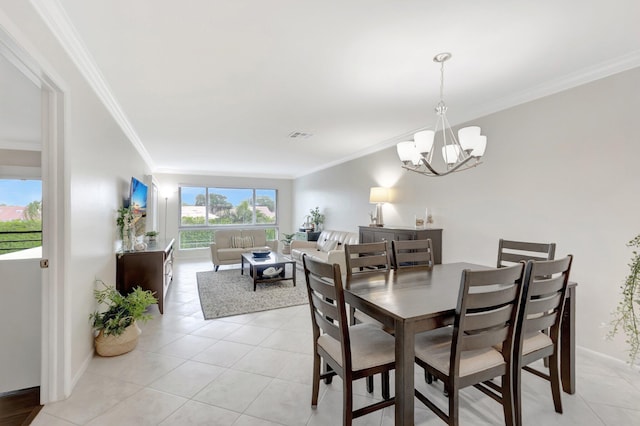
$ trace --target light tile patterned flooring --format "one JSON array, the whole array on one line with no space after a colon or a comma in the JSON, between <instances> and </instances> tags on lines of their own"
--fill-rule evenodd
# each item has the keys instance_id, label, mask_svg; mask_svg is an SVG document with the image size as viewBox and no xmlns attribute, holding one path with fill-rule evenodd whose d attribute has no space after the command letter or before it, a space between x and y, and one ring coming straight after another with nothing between
<instances>
[{"instance_id":1,"label":"light tile patterned flooring","mask_svg":"<svg viewBox=\"0 0 640 426\"><path fill-rule=\"evenodd\" d=\"M157 315L145 325L137 348L128 354L112 358L95 357L67 400L45 406L33 425L228 425L241 426L262 425L341 425L341 381L337 377L330 386L322 385L318 407L312 410L310 403L312 366L312 347L310 317L307 305L207 321L203 320L197 293L196 272L212 269L210 261L176 260L174 280L167 295L164 315ZM555 414L548 383L527 373L523 377L523 412L525 425L640 425L640 373L623 364L578 349L577 366L577 395L562 394L564 414ZM499 425L504 423L501 406L472 387L462 392L460 416L462 425ZM393 406L355 420L355 425L394 425ZM440 425L444 423L416 400L415 425ZM358 406L380 397L380 383L377 377L374 396L367 394L362 380L355 387L354 405ZM444 403L441 388L437 385L425 385L421 369L416 368L416 382L420 389Z\"/></svg>"}]
</instances>

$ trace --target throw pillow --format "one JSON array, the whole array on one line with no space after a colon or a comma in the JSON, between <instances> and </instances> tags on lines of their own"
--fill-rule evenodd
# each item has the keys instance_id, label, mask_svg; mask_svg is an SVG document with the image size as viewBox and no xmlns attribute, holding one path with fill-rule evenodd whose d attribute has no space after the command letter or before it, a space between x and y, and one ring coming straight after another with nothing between
<instances>
[{"instance_id":1,"label":"throw pillow","mask_svg":"<svg viewBox=\"0 0 640 426\"><path fill-rule=\"evenodd\" d=\"M254 240L253 236L232 236L231 239L231 248L250 248L254 247Z\"/></svg>"},{"instance_id":2,"label":"throw pillow","mask_svg":"<svg viewBox=\"0 0 640 426\"><path fill-rule=\"evenodd\" d=\"M252 236L245 236L243 237L242 238L242 248L250 248L254 247L254 237Z\"/></svg>"},{"instance_id":3,"label":"throw pillow","mask_svg":"<svg viewBox=\"0 0 640 426\"><path fill-rule=\"evenodd\" d=\"M232 248L242 248L242 242L243 244L242 237L240 236L232 236L230 240L231 249Z\"/></svg>"}]
</instances>

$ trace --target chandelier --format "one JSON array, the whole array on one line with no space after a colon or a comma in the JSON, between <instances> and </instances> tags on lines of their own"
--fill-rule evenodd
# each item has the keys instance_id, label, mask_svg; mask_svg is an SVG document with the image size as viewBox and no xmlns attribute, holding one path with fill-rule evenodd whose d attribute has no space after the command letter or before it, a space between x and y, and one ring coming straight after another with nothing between
<instances>
[{"instance_id":1,"label":"chandelier","mask_svg":"<svg viewBox=\"0 0 640 426\"><path fill-rule=\"evenodd\" d=\"M486 136L481 135L481 129L477 126L466 127L459 130L457 140L446 116L447 107L444 101L444 63L451 58L451 53L441 53L435 56L433 60L441 65L440 94L440 100L435 109L437 117L435 130L425 130L415 133L413 141L401 142L397 144L397 153L402 163L402 167L408 170L428 176L443 176L453 172L465 170L481 164L480 160L486 148ZM439 147L442 155L442 159L434 159L434 153Z\"/></svg>"}]
</instances>

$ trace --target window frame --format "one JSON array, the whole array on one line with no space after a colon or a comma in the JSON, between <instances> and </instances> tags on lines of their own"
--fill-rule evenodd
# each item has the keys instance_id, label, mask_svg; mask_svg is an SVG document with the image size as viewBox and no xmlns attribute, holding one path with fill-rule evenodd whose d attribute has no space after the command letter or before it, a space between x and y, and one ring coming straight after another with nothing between
<instances>
[{"instance_id":1,"label":"window frame","mask_svg":"<svg viewBox=\"0 0 640 426\"><path fill-rule=\"evenodd\" d=\"M275 239L278 239L279 229L279 190L276 188L265 188L255 187L251 188L245 187L228 187L184 184L178 186L178 204L179 210L178 219L178 246L180 250L198 250L206 247L182 248L182 232L187 231L214 231L217 229L244 229L248 228L255 229L275 229ZM236 190L247 190L251 191L251 199L252 223L222 224L210 224L210 204L209 206L211 189ZM201 188L205 190L205 209L204 224L183 224L182 208L183 188ZM275 209L275 221L272 223L261 223L257 222L256 206L257 194L260 191L273 191L275 195L274 197Z\"/></svg>"}]
</instances>

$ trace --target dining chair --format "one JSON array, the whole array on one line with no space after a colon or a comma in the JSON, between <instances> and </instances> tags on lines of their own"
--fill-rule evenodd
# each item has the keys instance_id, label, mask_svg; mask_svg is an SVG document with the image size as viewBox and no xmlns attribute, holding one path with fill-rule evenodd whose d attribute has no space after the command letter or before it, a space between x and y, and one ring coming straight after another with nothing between
<instances>
[{"instance_id":1,"label":"dining chair","mask_svg":"<svg viewBox=\"0 0 640 426\"><path fill-rule=\"evenodd\" d=\"M518 309L521 297L524 262L514 266L489 270L463 271L453 327L444 327L415 335L415 362L443 382L448 400L448 413L440 408L432 401L416 389L415 394L417 398L449 425L459 425L459 390L472 385L503 405L505 424L511 426L515 424L515 417L512 376L513 370L513 340ZM490 380L501 376L500 386ZM495 345L501 345L500 350L496 349Z\"/></svg>"},{"instance_id":2,"label":"dining chair","mask_svg":"<svg viewBox=\"0 0 640 426\"><path fill-rule=\"evenodd\" d=\"M422 240L393 240L392 243L393 265L397 268L411 267L416 266L434 266L432 243L431 239L424 239Z\"/></svg>"},{"instance_id":3,"label":"dining chair","mask_svg":"<svg viewBox=\"0 0 640 426\"><path fill-rule=\"evenodd\" d=\"M550 382L555 411L562 414L561 387L559 371L559 338L565 298L573 256L569 255L559 260L537 261L528 261L525 271L524 283L515 336L514 351L514 395L516 414L516 425L522 425L521 390L521 370L527 371ZM548 368L548 373L533 368L528 365L540 359L549 359Z\"/></svg>"},{"instance_id":4,"label":"dining chair","mask_svg":"<svg viewBox=\"0 0 640 426\"><path fill-rule=\"evenodd\" d=\"M388 251L389 246L387 242L383 242L354 244L345 244L345 259L347 279L354 274L372 272L378 272L390 269L390 261L391 257ZM381 323L367 315L350 307L351 319L351 323L364 322L375 324L382 328Z\"/></svg>"},{"instance_id":5,"label":"dining chair","mask_svg":"<svg viewBox=\"0 0 640 426\"><path fill-rule=\"evenodd\" d=\"M390 260L389 245L385 240L381 242L353 244L345 244L345 256L347 275L352 275L355 269L356 273L360 272L385 269L388 270L390 267Z\"/></svg>"},{"instance_id":6,"label":"dining chair","mask_svg":"<svg viewBox=\"0 0 640 426\"><path fill-rule=\"evenodd\" d=\"M351 425L353 419L394 404L395 398L388 398L355 410L353 408L353 381L380 373L383 375L383 388L389 389L389 372L395 368L395 338L378 327L365 323L350 326L347 318L341 272L338 264L329 264L313 260L303 255L303 264L307 287L313 330L314 354L312 396L312 406L317 407L320 381L338 374L343 380L343 425ZM321 375L321 359L331 368Z\"/></svg>"},{"instance_id":7,"label":"dining chair","mask_svg":"<svg viewBox=\"0 0 640 426\"><path fill-rule=\"evenodd\" d=\"M512 265L521 261L536 260L534 261L550 260L554 260L556 243L544 243L528 242L499 239L497 268ZM549 360L545 358L544 363L546 368L549 364Z\"/></svg>"},{"instance_id":8,"label":"dining chair","mask_svg":"<svg viewBox=\"0 0 640 426\"><path fill-rule=\"evenodd\" d=\"M497 267L511 266L522 261L534 260L538 261L543 260L554 260L556 243L544 243L528 242L499 239Z\"/></svg>"},{"instance_id":9,"label":"dining chair","mask_svg":"<svg viewBox=\"0 0 640 426\"><path fill-rule=\"evenodd\" d=\"M389 246L386 241L371 243L345 244L344 248L347 279L354 274L372 272L378 272L390 269L390 259ZM350 321L352 325L359 323L364 323L371 324L384 329L383 324L371 317L350 307ZM366 386L369 393L373 393L374 389L373 377L368 377ZM383 397L388 397L388 391L383 388ZM393 330L385 329L389 333L393 333Z\"/></svg>"}]
</instances>

